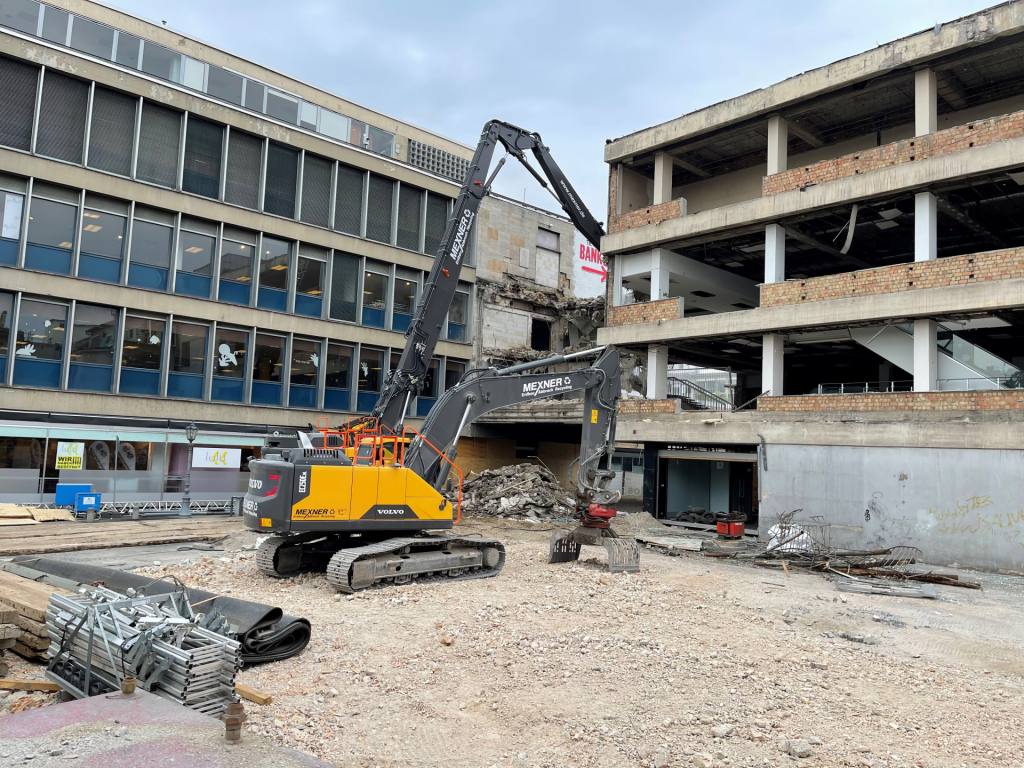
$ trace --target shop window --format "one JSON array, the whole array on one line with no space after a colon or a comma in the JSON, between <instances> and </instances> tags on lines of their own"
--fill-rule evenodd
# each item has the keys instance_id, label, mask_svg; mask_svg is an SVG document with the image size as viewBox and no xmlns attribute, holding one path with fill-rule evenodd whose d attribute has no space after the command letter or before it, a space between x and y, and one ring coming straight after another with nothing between
<instances>
[{"instance_id":1,"label":"shop window","mask_svg":"<svg viewBox=\"0 0 1024 768\"><path fill-rule=\"evenodd\" d=\"M417 399L416 412L418 417L425 417L432 408L435 403L438 396L438 376L439 362L436 358L431 361L424 379L424 384Z\"/></svg>"},{"instance_id":2,"label":"shop window","mask_svg":"<svg viewBox=\"0 0 1024 768\"><path fill-rule=\"evenodd\" d=\"M180 322L173 322L171 336L170 365L168 375L167 396L195 399L202 399L205 368L208 328L203 325Z\"/></svg>"},{"instance_id":3,"label":"shop window","mask_svg":"<svg viewBox=\"0 0 1024 768\"><path fill-rule=\"evenodd\" d=\"M459 342L467 342L467 333L469 298L469 293L456 291L454 295L448 314L448 340Z\"/></svg>"},{"instance_id":4,"label":"shop window","mask_svg":"<svg viewBox=\"0 0 1024 768\"><path fill-rule=\"evenodd\" d=\"M120 394L158 395L160 390L160 377L162 353L166 322L162 320L129 315L125 321L124 337L119 388Z\"/></svg>"},{"instance_id":5,"label":"shop window","mask_svg":"<svg viewBox=\"0 0 1024 768\"><path fill-rule=\"evenodd\" d=\"M282 370L284 354L285 338L257 333L253 359L253 370L251 400L252 404L273 405L280 405L282 393Z\"/></svg>"},{"instance_id":6,"label":"shop window","mask_svg":"<svg viewBox=\"0 0 1024 768\"><path fill-rule=\"evenodd\" d=\"M361 226L363 191L365 172L339 163L337 176L334 229L340 232L360 237Z\"/></svg>"},{"instance_id":7,"label":"shop window","mask_svg":"<svg viewBox=\"0 0 1024 768\"><path fill-rule=\"evenodd\" d=\"M262 164L263 140L233 129L230 134L226 174L225 200L229 203L254 210L259 207L260 176Z\"/></svg>"},{"instance_id":8,"label":"shop window","mask_svg":"<svg viewBox=\"0 0 1024 768\"><path fill-rule=\"evenodd\" d=\"M221 245L221 254L219 292L219 301L246 306L249 306L253 255L255 248L254 244L248 244L231 241L224 239Z\"/></svg>"},{"instance_id":9,"label":"shop window","mask_svg":"<svg viewBox=\"0 0 1024 768\"><path fill-rule=\"evenodd\" d=\"M315 409L317 405L317 395L318 377L320 365L320 342L295 338L292 343L292 350L289 380L289 407Z\"/></svg>"},{"instance_id":10,"label":"shop window","mask_svg":"<svg viewBox=\"0 0 1024 768\"><path fill-rule=\"evenodd\" d=\"M447 360L445 374L445 392L457 385L465 373L466 367L465 363L452 360Z\"/></svg>"},{"instance_id":11,"label":"shop window","mask_svg":"<svg viewBox=\"0 0 1024 768\"><path fill-rule=\"evenodd\" d=\"M210 298L213 255L215 244L215 238L197 233L181 230L179 234L178 243L177 269L175 279L175 293L200 298Z\"/></svg>"},{"instance_id":12,"label":"shop window","mask_svg":"<svg viewBox=\"0 0 1024 768\"><path fill-rule=\"evenodd\" d=\"M331 288L329 313L330 319L348 322L356 322L359 267L359 257L335 250L333 257L333 262L331 274Z\"/></svg>"},{"instance_id":13,"label":"shop window","mask_svg":"<svg viewBox=\"0 0 1024 768\"><path fill-rule=\"evenodd\" d=\"M383 352L379 350L361 348L358 375L357 408L358 412L370 412L378 401L382 378Z\"/></svg>"},{"instance_id":14,"label":"shop window","mask_svg":"<svg viewBox=\"0 0 1024 768\"><path fill-rule=\"evenodd\" d=\"M87 166L127 177L131 175L132 155L137 105L137 99L118 92L97 86L94 95Z\"/></svg>"},{"instance_id":15,"label":"shop window","mask_svg":"<svg viewBox=\"0 0 1024 768\"><path fill-rule=\"evenodd\" d=\"M124 243L127 221L126 217L95 210L85 209L83 215L78 276L111 283L120 282Z\"/></svg>"},{"instance_id":16,"label":"shop window","mask_svg":"<svg viewBox=\"0 0 1024 768\"><path fill-rule=\"evenodd\" d=\"M416 305L418 285L418 280L416 275L407 270L399 269L396 273L396 277L394 293L392 319L392 329L403 333L410 327L414 314Z\"/></svg>"},{"instance_id":17,"label":"shop window","mask_svg":"<svg viewBox=\"0 0 1024 768\"><path fill-rule=\"evenodd\" d=\"M142 288L148 288L163 291L167 289L167 284L173 235L173 228L144 221L136 220L133 226L131 254L128 281L129 285Z\"/></svg>"},{"instance_id":18,"label":"shop window","mask_svg":"<svg viewBox=\"0 0 1024 768\"><path fill-rule=\"evenodd\" d=\"M115 309L78 303L75 308L72 331L68 388L74 390L110 392L113 381L114 356L119 312Z\"/></svg>"},{"instance_id":19,"label":"shop window","mask_svg":"<svg viewBox=\"0 0 1024 768\"><path fill-rule=\"evenodd\" d=\"M214 199L219 198L223 140L223 126L190 116L187 124L182 186L182 190Z\"/></svg>"},{"instance_id":20,"label":"shop window","mask_svg":"<svg viewBox=\"0 0 1024 768\"><path fill-rule=\"evenodd\" d=\"M27 269L63 274L69 274L74 243L77 207L40 198L33 198L31 202L25 263Z\"/></svg>"},{"instance_id":21,"label":"shop window","mask_svg":"<svg viewBox=\"0 0 1024 768\"><path fill-rule=\"evenodd\" d=\"M292 219L295 213L298 161L299 154L296 150L271 142L268 149L267 168L265 184L264 205L264 212Z\"/></svg>"},{"instance_id":22,"label":"shop window","mask_svg":"<svg viewBox=\"0 0 1024 768\"><path fill-rule=\"evenodd\" d=\"M348 411L350 407L352 348L338 344L330 343L328 349L324 373L325 377L325 397L324 406L325 410Z\"/></svg>"},{"instance_id":23,"label":"shop window","mask_svg":"<svg viewBox=\"0 0 1024 768\"><path fill-rule=\"evenodd\" d=\"M0 144L13 148L27 151L31 149L31 143L39 69L40 68L7 58L0 58L0 101L3 105L0 115Z\"/></svg>"},{"instance_id":24,"label":"shop window","mask_svg":"<svg viewBox=\"0 0 1024 768\"><path fill-rule=\"evenodd\" d=\"M51 388L59 388L61 384L62 364L65 340L67 309L65 305L22 299L18 321L13 379L14 385Z\"/></svg>"},{"instance_id":25,"label":"shop window","mask_svg":"<svg viewBox=\"0 0 1024 768\"><path fill-rule=\"evenodd\" d=\"M0 502L11 503L39 502L40 481L45 463L46 437L14 437L0 436Z\"/></svg>"},{"instance_id":26,"label":"shop window","mask_svg":"<svg viewBox=\"0 0 1024 768\"><path fill-rule=\"evenodd\" d=\"M296 283L295 314L313 317L320 317L322 312L322 297L323 291L325 262L318 259L300 256L298 260Z\"/></svg>"},{"instance_id":27,"label":"shop window","mask_svg":"<svg viewBox=\"0 0 1024 768\"><path fill-rule=\"evenodd\" d=\"M395 182L391 179L371 174L369 181L366 229L366 238L384 243L391 243L392 220L394 201L394 188Z\"/></svg>"},{"instance_id":28,"label":"shop window","mask_svg":"<svg viewBox=\"0 0 1024 768\"><path fill-rule=\"evenodd\" d=\"M5 293L0 293L0 382L6 381L6 371L10 353L9 348L10 327L13 320L13 314L14 298L13 294Z\"/></svg>"},{"instance_id":29,"label":"shop window","mask_svg":"<svg viewBox=\"0 0 1024 768\"><path fill-rule=\"evenodd\" d=\"M385 328L387 290L388 276L367 270L364 272L363 293L362 324L366 326L381 328Z\"/></svg>"},{"instance_id":30,"label":"shop window","mask_svg":"<svg viewBox=\"0 0 1024 768\"><path fill-rule=\"evenodd\" d=\"M24 195L0 191L0 244L0 264L14 266L17 262L24 203Z\"/></svg>"},{"instance_id":31,"label":"shop window","mask_svg":"<svg viewBox=\"0 0 1024 768\"><path fill-rule=\"evenodd\" d=\"M419 251L421 212L423 197L423 191L404 184L400 187L399 197L397 245L402 248Z\"/></svg>"},{"instance_id":32,"label":"shop window","mask_svg":"<svg viewBox=\"0 0 1024 768\"><path fill-rule=\"evenodd\" d=\"M213 375L211 399L215 401L230 402L244 402L244 384L246 365L246 355L249 334L245 331L219 327L216 332L214 354Z\"/></svg>"},{"instance_id":33,"label":"shop window","mask_svg":"<svg viewBox=\"0 0 1024 768\"><path fill-rule=\"evenodd\" d=\"M287 308L287 300L291 243L274 239L265 236L262 241L262 251L260 255L260 274L257 304L260 308L285 312Z\"/></svg>"}]
</instances>

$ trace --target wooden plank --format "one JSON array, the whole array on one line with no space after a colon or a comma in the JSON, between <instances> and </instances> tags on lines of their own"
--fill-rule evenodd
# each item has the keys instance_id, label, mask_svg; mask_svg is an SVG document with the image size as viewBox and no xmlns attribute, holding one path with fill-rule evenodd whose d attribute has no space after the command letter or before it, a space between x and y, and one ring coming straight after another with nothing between
<instances>
[{"instance_id":1,"label":"wooden plank","mask_svg":"<svg viewBox=\"0 0 1024 768\"><path fill-rule=\"evenodd\" d=\"M60 508L54 509L36 508L31 506L30 510L32 518L39 522L64 521L75 521L75 517L69 510Z\"/></svg>"},{"instance_id":2,"label":"wooden plank","mask_svg":"<svg viewBox=\"0 0 1024 768\"><path fill-rule=\"evenodd\" d=\"M25 518L0 518L0 526L7 528L8 527L16 527L38 525L38 522L30 517Z\"/></svg>"},{"instance_id":3,"label":"wooden plank","mask_svg":"<svg viewBox=\"0 0 1024 768\"><path fill-rule=\"evenodd\" d=\"M29 680L19 679L0 679L0 690L50 691L60 691L60 686L55 683L48 681Z\"/></svg>"},{"instance_id":4,"label":"wooden plank","mask_svg":"<svg viewBox=\"0 0 1024 768\"><path fill-rule=\"evenodd\" d=\"M26 646L19 641L16 641L13 647L13 651L24 658L35 661L38 660L45 660L47 655L45 652L41 652L35 649L30 648Z\"/></svg>"},{"instance_id":5,"label":"wooden plank","mask_svg":"<svg viewBox=\"0 0 1024 768\"><path fill-rule=\"evenodd\" d=\"M272 696L261 692L242 684L236 683L235 687L235 691L240 697L261 705L267 705L272 703Z\"/></svg>"},{"instance_id":6,"label":"wooden plank","mask_svg":"<svg viewBox=\"0 0 1024 768\"><path fill-rule=\"evenodd\" d=\"M220 538L243 527L240 518L222 518L218 520L181 522L174 520L143 522L120 521L109 523L82 523L62 525L38 525L25 528L0 528L0 556L53 553L125 546L135 546L206 541Z\"/></svg>"},{"instance_id":7,"label":"wooden plank","mask_svg":"<svg viewBox=\"0 0 1024 768\"><path fill-rule=\"evenodd\" d=\"M0 601L16 609L22 615L37 622L45 622L45 616L50 595L56 590L46 585L42 585L0 570ZM71 594L66 590L61 590L61 594Z\"/></svg>"},{"instance_id":8,"label":"wooden plank","mask_svg":"<svg viewBox=\"0 0 1024 768\"><path fill-rule=\"evenodd\" d=\"M27 518L31 519L33 517L29 508L10 503L2 503L0 506L0 518L8 519L21 518Z\"/></svg>"}]
</instances>

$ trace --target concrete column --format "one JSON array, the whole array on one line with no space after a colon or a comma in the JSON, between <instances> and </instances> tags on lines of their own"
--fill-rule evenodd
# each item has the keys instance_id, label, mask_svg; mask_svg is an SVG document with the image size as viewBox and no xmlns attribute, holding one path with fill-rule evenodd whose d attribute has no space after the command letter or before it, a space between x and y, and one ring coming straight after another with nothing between
<instances>
[{"instance_id":1,"label":"concrete column","mask_svg":"<svg viewBox=\"0 0 1024 768\"><path fill-rule=\"evenodd\" d=\"M783 356L784 336L780 334L765 334L763 338L762 357L762 391L768 390L768 396L782 396L784 383L783 370Z\"/></svg>"},{"instance_id":2,"label":"concrete column","mask_svg":"<svg viewBox=\"0 0 1024 768\"><path fill-rule=\"evenodd\" d=\"M666 153L656 153L654 163L654 176L653 205L672 201L672 185L673 163L671 156Z\"/></svg>"},{"instance_id":3,"label":"concrete column","mask_svg":"<svg viewBox=\"0 0 1024 768\"><path fill-rule=\"evenodd\" d=\"M664 345L649 345L648 350L647 373L647 399L658 400L668 399L668 386L667 382L668 374L667 370L668 362L668 347Z\"/></svg>"},{"instance_id":4,"label":"concrete column","mask_svg":"<svg viewBox=\"0 0 1024 768\"><path fill-rule=\"evenodd\" d=\"M915 231L915 262L928 261L937 259L937 201L935 195L929 192L920 192L915 195L915 213L914 217Z\"/></svg>"},{"instance_id":5,"label":"concrete column","mask_svg":"<svg viewBox=\"0 0 1024 768\"><path fill-rule=\"evenodd\" d=\"M770 175L787 171L788 151L788 122L780 116L774 115L768 119L768 148L767 175Z\"/></svg>"},{"instance_id":6,"label":"concrete column","mask_svg":"<svg viewBox=\"0 0 1024 768\"><path fill-rule=\"evenodd\" d=\"M768 284L781 282L785 282L785 243L786 233L782 226L777 224L768 224L766 228L765 251L765 270L764 283Z\"/></svg>"},{"instance_id":7,"label":"concrete column","mask_svg":"<svg viewBox=\"0 0 1024 768\"><path fill-rule=\"evenodd\" d=\"M658 301L669 297L669 280L668 253L663 249L657 248L651 250L651 301Z\"/></svg>"},{"instance_id":8,"label":"concrete column","mask_svg":"<svg viewBox=\"0 0 1024 768\"><path fill-rule=\"evenodd\" d=\"M914 321L914 348L913 357L914 391L932 391L936 390L938 352L937 341L937 324L934 320L926 319L919 319Z\"/></svg>"},{"instance_id":9,"label":"concrete column","mask_svg":"<svg viewBox=\"0 0 1024 768\"><path fill-rule=\"evenodd\" d=\"M611 306L621 306L623 297L622 274L622 268L615 256L608 256L609 264L612 277L612 289Z\"/></svg>"},{"instance_id":10,"label":"concrete column","mask_svg":"<svg viewBox=\"0 0 1024 768\"><path fill-rule=\"evenodd\" d=\"M915 136L921 136L935 132L937 128L937 89L935 72L929 69L923 69L915 72Z\"/></svg>"}]
</instances>

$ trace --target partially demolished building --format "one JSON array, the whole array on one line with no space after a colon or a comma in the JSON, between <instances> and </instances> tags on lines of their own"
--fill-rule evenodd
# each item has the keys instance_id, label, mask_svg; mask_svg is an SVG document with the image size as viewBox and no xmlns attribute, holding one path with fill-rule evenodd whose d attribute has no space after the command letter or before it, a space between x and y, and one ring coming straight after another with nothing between
<instances>
[{"instance_id":1,"label":"partially demolished building","mask_svg":"<svg viewBox=\"0 0 1024 768\"><path fill-rule=\"evenodd\" d=\"M803 517L821 516L855 548L918 546L930 561L1024 570L1024 373L1024 5L1011 2L947 23L610 142L604 154L610 169L608 231L601 248L610 263L607 327L598 331L598 341L630 347L647 358L647 399L624 404L618 439L644 443L644 506L659 517L683 517L691 508L743 512L766 529L778 515L801 507ZM688 385L669 369L676 364L725 369L736 375L733 394L727 403L704 403L705 414L679 408ZM754 397L755 408L732 410Z\"/></svg>"}]
</instances>

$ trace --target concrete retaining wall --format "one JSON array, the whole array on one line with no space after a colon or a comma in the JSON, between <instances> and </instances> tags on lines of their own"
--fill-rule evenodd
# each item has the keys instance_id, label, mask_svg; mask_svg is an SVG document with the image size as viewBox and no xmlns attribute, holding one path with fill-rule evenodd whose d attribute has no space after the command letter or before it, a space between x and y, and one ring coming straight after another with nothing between
<instances>
[{"instance_id":1,"label":"concrete retaining wall","mask_svg":"<svg viewBox=\"0 0 1024 768\"><path fill-rule=\"evenodd\" d=\"M831 525L832 546L871 549L903 545L921 548L925 562L942 565L961 564L987 569L1024 570L1024 450L960 450L827 446L767 445L768 471L761 465L759 485L761 496L760 532L763 538L779 513L802 507L798 520L821 514Z\"/></svg>"}]
</instances>

